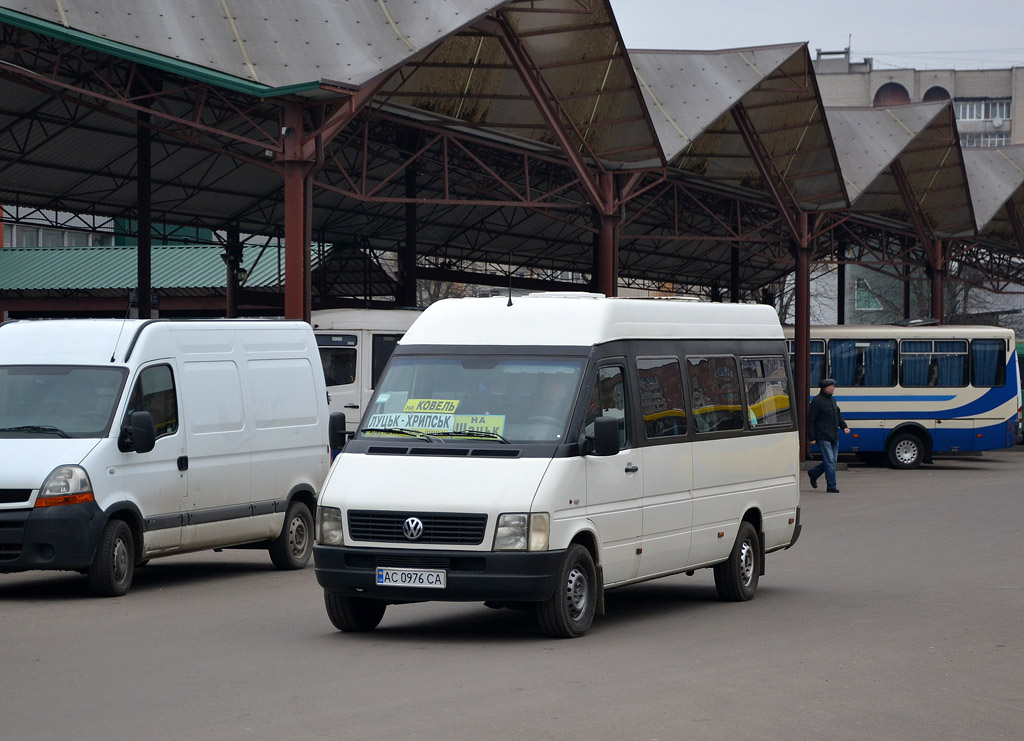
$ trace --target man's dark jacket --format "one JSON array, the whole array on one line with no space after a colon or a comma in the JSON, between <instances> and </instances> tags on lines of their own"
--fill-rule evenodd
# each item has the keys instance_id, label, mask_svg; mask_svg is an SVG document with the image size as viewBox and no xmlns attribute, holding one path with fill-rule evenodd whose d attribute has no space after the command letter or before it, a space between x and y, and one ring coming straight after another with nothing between
<instances>
[{"instance_id":1,"label":"man's dark jacket","mask_svg":"<svg viewBox=\"0 0 1024 741\"><path fill-rule=\"evenodd\" d=\"M820 392L811 402L807 419L808 439L818 441L822 440L834 442L838 441L838 429L846 429L847 425L833 396Z\"/></svg>"}]
</instances>

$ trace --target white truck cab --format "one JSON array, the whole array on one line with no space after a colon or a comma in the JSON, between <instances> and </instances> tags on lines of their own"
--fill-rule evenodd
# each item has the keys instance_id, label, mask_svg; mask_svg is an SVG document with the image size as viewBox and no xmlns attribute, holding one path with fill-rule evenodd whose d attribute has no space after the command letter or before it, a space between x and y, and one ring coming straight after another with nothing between
<instances>
[{"instance_id":1,"label":"white truck cab","mask_svg":"<svg viewBox=\"0 0 1024 741\"><path fill-rule=\"evenodd\" d=\"M34 570L77 570L87 573L94 593L114 597L129 591L136 564L152 558L204 549L243 546L268 548L274 564L285 569L303 568L311 555L314 504L329 466L327 394L314 336L309 324L285 321L243 320L180 321L79 320L12 321L0 325L0 485L0 573Z\"/></svg>"},{"instance_id":2,"label":"white truck cab","mask_svg":"<svg viewBox=\"0 0 1024 741\"><path fill-rule=\"evenodd\" d=\"M752 599L768 553L790 547L800 534L798 440L786 343L772 307L611 298L593 294L537 294L518 298L450 299L433 304L418 318L397 346L352 440L333 465L318 504L314 562L330 619L342 631L368 631L379 625L387 605L434 600L481 601L490 606L531 606L549 636L581 637L603 610L604 591L643 580L710 567L723 600Z\"/></svg>"}]
</instances>

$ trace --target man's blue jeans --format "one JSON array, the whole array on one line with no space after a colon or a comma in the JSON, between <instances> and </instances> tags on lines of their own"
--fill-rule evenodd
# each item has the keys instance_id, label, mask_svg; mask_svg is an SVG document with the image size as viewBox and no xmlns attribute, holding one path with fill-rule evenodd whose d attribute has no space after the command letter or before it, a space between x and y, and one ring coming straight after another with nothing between
<instances>
[{"instance_id":1,"label":"man's blue jeans","mask_svg":"<svg viewBox=\"0 0 1024 741\"><path fill-rule=\"evenodd\" d=\"M817 445L822 457L823 461L809 470L810 477L816 480L824 473L826 480L827 488L832 489L837 488L836 477L836 464L838 452L838 441L817 440Z\"/></svg>"}]
</instances>

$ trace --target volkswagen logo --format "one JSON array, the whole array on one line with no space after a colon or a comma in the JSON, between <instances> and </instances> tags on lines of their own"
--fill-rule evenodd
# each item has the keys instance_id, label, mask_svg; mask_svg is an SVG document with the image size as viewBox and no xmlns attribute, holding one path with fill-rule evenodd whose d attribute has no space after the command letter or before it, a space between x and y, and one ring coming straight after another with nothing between
<instances>
[{"instance_id":1,"label":"volkswagen logo","mask_svg":"<svg viewBox=\"0 0 1024 741\"><path fill-rule=\"evenodd\" d=\"M403 524L403 533L408 540L416 540L422 536L423 532L423 523L418 517L408 517Z\"/></svg>"}]
</instances>

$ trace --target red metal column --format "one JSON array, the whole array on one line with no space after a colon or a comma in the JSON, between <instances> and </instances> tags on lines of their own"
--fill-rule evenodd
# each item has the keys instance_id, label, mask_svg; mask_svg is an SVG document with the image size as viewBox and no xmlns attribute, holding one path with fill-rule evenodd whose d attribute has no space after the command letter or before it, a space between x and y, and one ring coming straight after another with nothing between
<instances>
[{"instance_id":1,"label":"red metal column","mask_svg":"<svg viewBox=\"0 0 1024 741\"><path fill-rule=\"evenodd\" d=\"M807 217L806 212L801 212L796 216L797 239L794 245L796 269L795 276L795 301L794 394L799 431L799 455L801 461L806 460L808 453L806 424L808 405L810 397L809 366L810 318L810 275L811 253L809 245Z\"/></svg>"},{"instance_id":2,"label":"red metal column","mask_svg":"<svg viewBox=\"0 0 1024 741\"><path fill-rule=\"evenodd\" d=\"M137 145L137 217L136 224L137 246L137 285L136 294L138 319L151 319L152 291L151 268L152 255L151 174L151 154L150 115L140 111L137 115L136 141Z\"/></svg>"},{"instance_id":3,"label":"red metal column","mask_svg":"<svg viewBox=\"0 0 1024 741\"><path fill-rule=\"evenodd\" d=\"M618 283L618 235L619 215L611 213L614 202L614 175L609 172L600 172L599 177L600 192L603 200L598 216L599 227L596 283L600 292L607 296L616 296Z\"/></svg>"},{"instance_id":4,"label":"red metal column","mask_svg":"<svg viewBox=\"0 0 1024 741\"><path fill-rule=\"evenodd\" d=\"M931 280L931 315L940 324L944 324L943 279L944 273L943 250L943 240L936 240L932 243L929 258L929 272Z\"/></svg>"},{"instance_id":5,"label":"red metal column","mask_svg":"<svg viewBox=\"0 0 1024 741\"><path fill-rule=\"evenodd\" d=\"M289 104L285 111L285 128L283 132L284 152L278 164L284 180L285 294L284 309L286 318L310 321L310 303L309 288L310 284L308 252L310 248L307 224L307 181L312 169L312 157L303 147L304 131L303 109L297 104Z\"/></svg>"}]
</instances>

